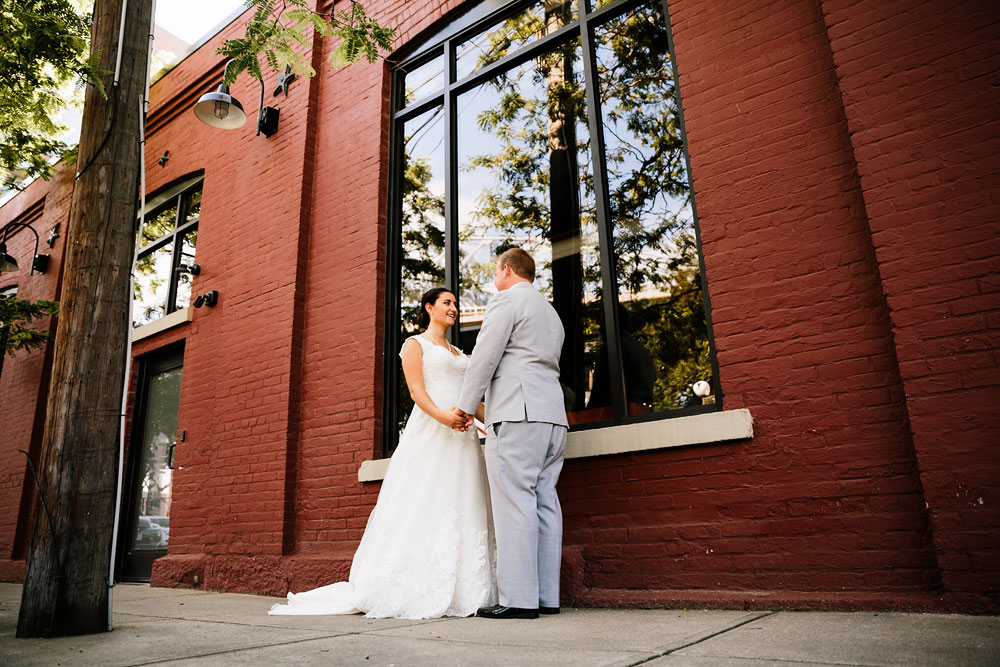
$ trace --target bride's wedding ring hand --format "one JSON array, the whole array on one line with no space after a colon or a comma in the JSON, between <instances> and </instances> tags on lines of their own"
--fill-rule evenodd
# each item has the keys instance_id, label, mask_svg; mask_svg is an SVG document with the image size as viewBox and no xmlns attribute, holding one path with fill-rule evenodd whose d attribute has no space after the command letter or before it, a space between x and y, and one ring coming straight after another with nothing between
<instances>
[{"instance_id":1,"label":"bride's wedding ring hand","mask_svg":"<svg viewBox=\"0 0 1000 667\"><path fill-rule=\"evenodd\" d=\"M453 407L444 414L446 425L454 430L462 432L467 430L471 421L471 417L457 407Z\"/></svg>"},{"instance_id":2,"label":"bride's wedding ring hand","mask_svg":"<svg viewBox=\"0 0 1000 667\"><path fill-rule=\"evenodd\" d=\"M473 417L457 407L452 407L446 414L448 421L448 425L454 430L462 432L466 432L473 422Z\"/></svg>"}]
</instances>

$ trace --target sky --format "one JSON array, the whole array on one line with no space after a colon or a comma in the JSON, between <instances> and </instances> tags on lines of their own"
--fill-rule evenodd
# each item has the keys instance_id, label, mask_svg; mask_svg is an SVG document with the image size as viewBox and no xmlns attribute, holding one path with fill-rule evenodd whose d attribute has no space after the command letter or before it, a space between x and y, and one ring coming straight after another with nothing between
<instances>
[{"instance_id":1,"label":"sky","mask_svg":"<svg viewBox=\"0 0 1000 667\"><path fill-rule=\"evenodd\" d=\"M156 24L189 44L194 43L244 4L241 0L156 0Z\"/></svg>"}]
</instances>

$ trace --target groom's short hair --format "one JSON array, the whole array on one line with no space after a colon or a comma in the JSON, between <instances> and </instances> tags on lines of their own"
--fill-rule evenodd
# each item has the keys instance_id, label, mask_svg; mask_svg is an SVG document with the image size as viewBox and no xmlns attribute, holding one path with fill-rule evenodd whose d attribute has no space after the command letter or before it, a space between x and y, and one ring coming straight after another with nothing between
<instances>
[{"instance_id":1,"label":"groom's short hair","mask_svg":"<svg viewBox=\"0 0 1000 667\"><path fill-rule=\"evenodd\" d=\"M497 261L497 265L501 267L505 265L509 266L515 274L532 282L535 277L535 262L527 252L520 248L515 247L507 250L498 256Z\"/></svg>"}]
</instances>

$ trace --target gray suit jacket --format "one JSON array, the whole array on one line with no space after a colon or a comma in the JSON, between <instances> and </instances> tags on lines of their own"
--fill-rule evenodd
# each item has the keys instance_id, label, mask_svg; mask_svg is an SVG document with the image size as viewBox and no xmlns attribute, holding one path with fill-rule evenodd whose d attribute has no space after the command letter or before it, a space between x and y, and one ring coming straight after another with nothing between
<instances>
[{"instance_id":1,"label":"gray suit jacket","mask_svg":"<svg viewBox=\"0 0 1000 667\"><path fill-rule=\"evenodd\" d=\"M555 310L530 283L519 283L493 297L487 307L480 332L467 369L459 396L458 407L472 415L485 394L485 423L489 425L504 421L523 421L544 422L567 426L563 394L559 379L559 360L565 333L562 324Z\"/></svg>"}]
</instances>

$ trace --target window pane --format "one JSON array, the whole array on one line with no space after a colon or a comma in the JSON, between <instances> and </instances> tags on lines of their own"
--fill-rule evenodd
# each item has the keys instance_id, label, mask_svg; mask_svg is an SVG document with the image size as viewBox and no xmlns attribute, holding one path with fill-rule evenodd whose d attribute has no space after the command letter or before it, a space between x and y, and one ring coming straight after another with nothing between
<instances>
[{"instance_id":1,"label":"window pane","mask_svg":"<svg viewBox=\"0 0 1000 667\"><path fill-rule=\"evenodd\" d=\"M669 53L666 24L660 3L653 3L605 24L594 31L604 123L604 135L620 309L623 368L630 415L668 410L701 403L691 392L693 382L712 379L708 336L701 290L699 264L689 183Z\"/></svg>"},{"instance_id":2,"label":"window pane","mask_svg":"<svg viewBox=\"0 0 1000 667\"><path fill-rule=\"evenodd\" d=\"M154 241L173 231L177 215L176 199L172 204L153 215L147 217L146 222L142 229L142 239L139 247L145 247Z\"/></svg>"},{"instance_id":3,"label":"window pane","mask_svg":"<svg viewBox=\"0 0 1000 667\"><path fill-rule=\"evenodd\" d=\"M137 327L157 319L165 314L169 289L173 242L167 244L138 258L134 283L133 326Z\"/></svg>"},{"instance_id":4,"label":"window pane","mask_svg":"<svg viewBox=\"0 0 1000 667\"><path fill-rule=\"evenodd\" d=\"M194 276L188 272L177 271L177 285L176 292L175 309L184 308L190 304L191 289ZM179 260L180 264L189 267L195 263L195 248L197 240L197 229L193 229L185 233L180 240L180 255Z\"/></svg>"},{"instance_id":5,"label":"window pane","mask_svg":"<svg viewBox=\"0 0 1000 667\"><path fill-rule=\"evenodd\" d=\"M405 74L404 83L404 99L402 104L403 108L414 101L423 99L443 89L444 85L444 59L443 55L433 59L428 62L416 67Z\"/></svg>"},{"instance_id":6,"label":"window pane","mask_svg":"<svg viewBox=\"0 0 1000 667\"><path fill-rule=\"evenodd\" d=\"M523 46L555 31L578 18L576 0L543 0L476 36L459 44L456 50L456 77L460 79L514 52Z\"/></svg>"},{"instance_id":7,"label":"window pane","mask_svg":"<svg viewBox=\"0 0 1000 667\"><path fill-rule=\"evenodd\" d=\"M439 106L407 121L403 127L403 161L401 230L400 342L420 331L416 321L422 294L430 288L444 285L445 247L444 224L445 190L444 171L445 167L443 107ZM399 392L398 427L401 432L413 406L405 380L400 369L398 381Z\"/></svg>"},{"instance_id":8,"label":"window pane","mask_svg":"<svg viewBox=\"0 0 1000 667\"><path fill-rule=\"evenodd\" d=\"M572 424L611 418L610 410L587 410L593 369L604 339L601 306L601 280L590 149L578 38L462 95L458 101L459 215L462 345L467 352L473 348L488 298L495 290L492 283L496 253L514 245L525 248L536 260L536 287L552 302L563 321L566 337L561 358L561 376Z\"/></svg>"},{"instance_id":9,"label":"window pane","mask_svg":"<svg viewBox=\"0 0 1000 667\"><path fill-rule=\"evenodd\" d=\"M200 218L200 209L202 196L202 192L200 189L186 196L186 204L184 220L182 221L180 226L195 222Z\"/></svg>"},{"instance_id":10,"label":"window pane","mask_svg":"<svg viewBox=\"0 0 1000 667\"><path fill-rule=\"evenodd\" d=\"M170 450L175 441L177 430L182 368L178 367L152 375L149 379L145 418L142 428L142 437L139 468L142 481L138 488L137 509L138 516L136 530L131 546L132 550L162 550L168 546L172 487L172 469L170 465Z\"/></svg>"}]
</instances>

